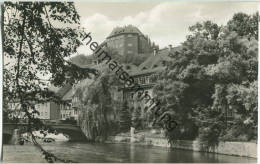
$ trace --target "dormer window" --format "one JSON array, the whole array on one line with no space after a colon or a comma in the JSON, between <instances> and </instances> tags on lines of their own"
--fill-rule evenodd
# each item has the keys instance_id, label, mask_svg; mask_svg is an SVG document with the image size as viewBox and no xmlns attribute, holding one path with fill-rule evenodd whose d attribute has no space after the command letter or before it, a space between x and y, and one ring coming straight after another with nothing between
<instances>
[{"instance_id":1,"label":"dormer window","mask_svg":"<svg viewBox=\"0 0 260 164\"><path fill-rule=\"evenodd\" d=\"M154 65L153 68L159 67L158 66L158 65Z\"/></svg>"},{"instance_id":2,"label":"dormer window","mask_svg":"<svg viewBox=\"0 0 260 164\"><path fill-rule=\"evenodd\" d=\"M144 67L141 69L144 70L148 68Z\"/></svg>"}]
</instances>

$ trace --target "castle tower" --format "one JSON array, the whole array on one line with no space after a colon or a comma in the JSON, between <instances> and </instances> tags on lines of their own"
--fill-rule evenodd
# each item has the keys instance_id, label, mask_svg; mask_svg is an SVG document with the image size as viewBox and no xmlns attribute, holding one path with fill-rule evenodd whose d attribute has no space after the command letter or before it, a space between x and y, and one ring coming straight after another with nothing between
<instances>
[{"instance_id":1,"label":"castle tower","mask_svg":"<svg viewBox=\"0 0 260 164\"><path fill-rule=\"evenodd\" d=\"M136 27L132 25L128 25L123 27L118 27L114 28L110 34L106 39L106 41L105 41L108 47L113 48L117 50L119 54L124 55L131 55L143 53L147 53L151 52L151 48L150 39L146 36Z\"/></svg>"}]
</instances>

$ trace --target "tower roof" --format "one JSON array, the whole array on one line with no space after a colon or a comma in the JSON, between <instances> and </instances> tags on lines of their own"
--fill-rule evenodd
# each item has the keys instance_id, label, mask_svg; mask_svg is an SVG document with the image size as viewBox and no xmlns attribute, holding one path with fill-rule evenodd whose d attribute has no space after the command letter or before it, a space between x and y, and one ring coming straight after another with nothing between
<instances>
[{"instance_id":1,"label":"tower roof","mask_svg":"<svg viewBox=\"0 0 260 164\"><path fill-rule=\"evenodd\" d=\"M143 35L141 31L136 27L132 25L128 25L123 27L118 27L114 28L110 34L107 38L109 38L117 35L129 33Z\"/></svg>"}]
</instances>

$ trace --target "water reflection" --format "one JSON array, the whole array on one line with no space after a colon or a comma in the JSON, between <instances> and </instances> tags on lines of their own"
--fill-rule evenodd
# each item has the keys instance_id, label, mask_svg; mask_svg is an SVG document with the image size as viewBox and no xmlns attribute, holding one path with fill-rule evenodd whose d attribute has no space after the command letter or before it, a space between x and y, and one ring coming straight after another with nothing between
<instances>
[{"instance_id":1,"label":"water reflection","mask_svg":"<svg viewBox=\"0 0 260 164\"><path fill-rule=\"evenodd\" d=\"M113 144L81 143L59 142L55 142L53 143L44 143L42 146L51 152L64 159L67 159L82 163L106 163L104 162L119 163L123 162L132 163L197 163L239 163L255 163L258 161L253 158L239 157L224 155L220 155L209 153L196 152L184 150L180 150L160 147L147 146L143 146L131 144ZM33 162L40 163L41 159L38 152L33 149L35 147L32 145L17 146L11 145L7 145L3 147L4 151L4 159L17 163L18 162L25 162L23 163Z\"/></svg>"},{"instance_id":2,"label":"water reflection","mask_svg":"<svg viewBox=\"0 0 260 164\"><path fill-rule=\"evenodd\" d=\"M147 146L143 146L131 144L102 144L76 143L58 143L54 145L47 144L43 146L48 149L54 153L62 157L70 159L74 161L89 163L96 162L120 162L151 163L156 163L158 162L163 163L172 162L170 163L179 162L185 163L196 162L205 162L212 163L210 162L233 163L249 163L256 162L256 159L243 157L239 157L224 155L219 155L210 153L194 152L192 151L172 149L159 147Z\"/></svg>"}]
</instances>

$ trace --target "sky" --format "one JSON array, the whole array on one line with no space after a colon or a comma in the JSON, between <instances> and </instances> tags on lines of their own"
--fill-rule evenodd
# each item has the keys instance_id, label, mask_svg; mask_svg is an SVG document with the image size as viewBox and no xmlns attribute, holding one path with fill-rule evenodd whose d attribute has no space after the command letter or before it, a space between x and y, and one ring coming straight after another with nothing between
<instances>
[{"instance_id":1,"label":"sky","mask_svg":"<svg viewBox=\"0 0 260 164\"><path fill-rule=\"evenodd\" d=\"M169 45L177 46L181 44L189 33L188 27L193 25L197 22L208 20L210 20L220 25L225 25L232 17L234 13L241 12L251 14L257 12L259 3L255 2L181 2L157 1L149 2L106 2L102 1L92 2L84 2L75 2L76 9L81 17L81 25L86 28L86 32L90 32L94 42L95 41L101 44L110 33L114 27L127 25L131 24L139 28L143 34L147 35L157 44L162 48L163 48ZM92 53L88 46L83 46L78 49L78 53L88 55Z\"/></svg>"}]
</instances>

